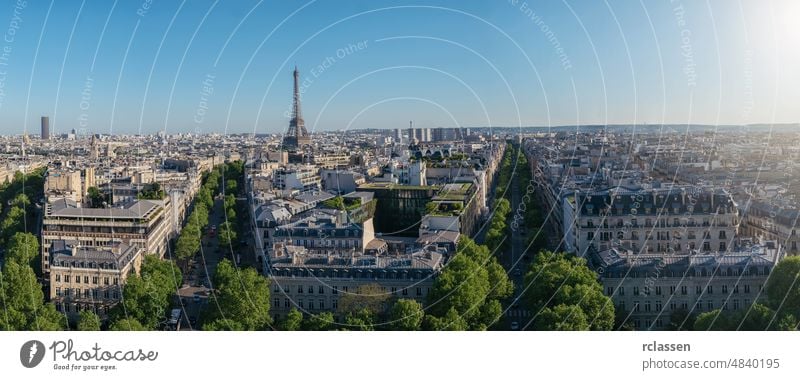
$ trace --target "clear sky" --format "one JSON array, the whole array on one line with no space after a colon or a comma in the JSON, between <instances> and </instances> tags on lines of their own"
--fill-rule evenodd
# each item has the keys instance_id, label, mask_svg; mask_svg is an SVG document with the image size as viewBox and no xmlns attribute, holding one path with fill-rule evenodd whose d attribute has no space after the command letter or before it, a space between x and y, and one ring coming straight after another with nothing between
<instances>
[{"instance_id":1,"label":"clear sky","mask_svg":"<svg viewBox=\"0 0 800 380\"><path fill-rule=\"evenodd\" d=\"M404 128L411 119L419 127L664 123L740 124L800 121L800 1L794 0L659 0L445 1L423 0L394 1L162 0L118 1L107 0L39 1L5 0L0 11L0 134L39 133L39 116L48 115L55 134L74 129L93 133L214 132L279 133L287 128L294 64L304 77L303 111L309 130L335 130L349 128Z\"/></svg>"}]
</instances>

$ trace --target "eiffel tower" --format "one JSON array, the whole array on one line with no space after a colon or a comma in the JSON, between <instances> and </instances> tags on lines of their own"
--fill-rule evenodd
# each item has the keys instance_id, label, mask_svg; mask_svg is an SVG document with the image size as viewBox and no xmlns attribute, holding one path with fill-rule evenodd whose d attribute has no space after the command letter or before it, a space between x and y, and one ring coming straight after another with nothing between
<instances>
[{"instance_id":1,"label":"eiffel tower","mask_svg":"<svg viewBox=\"0 0 800 380\"><path fill-rule=\"evenodd\" d=\"M283 143L284 149L291 150L300 149L311 145L311 138L306 129L301 110L299 87L299 72L296 66L293 73L294 82L292 117L289 124L289 127L283 139Z\"/></svg>"}]
</instances>

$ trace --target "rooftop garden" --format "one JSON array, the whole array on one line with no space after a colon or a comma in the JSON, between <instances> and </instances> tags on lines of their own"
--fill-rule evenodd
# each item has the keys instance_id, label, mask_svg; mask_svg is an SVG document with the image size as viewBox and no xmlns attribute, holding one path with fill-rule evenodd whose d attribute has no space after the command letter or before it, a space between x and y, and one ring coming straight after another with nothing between
<instances>
[{"instance_id":1,"label":"rooftop garden","mask_svg":"<svg viewBox=\"0 0 800 380\"><path fill-rule=\"evenodd\" d=\"M463 209L463 202L437 202L433 201L426 204L426 214L434 216L456 216L460 215Z\"/></svg>"}]
</instances>

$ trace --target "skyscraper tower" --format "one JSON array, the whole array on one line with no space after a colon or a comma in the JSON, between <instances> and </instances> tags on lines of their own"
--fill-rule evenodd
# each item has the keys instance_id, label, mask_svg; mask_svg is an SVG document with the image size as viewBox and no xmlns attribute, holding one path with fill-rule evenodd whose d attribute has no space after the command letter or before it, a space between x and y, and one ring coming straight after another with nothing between
<instances>
[{"instance_id":1,"label":"skyscraper tower","mask_svg":"<svg viewBox=\"0 0 800 380\"><path fill-rule=\"evenodd\" d=\"M49 140L50 136L49 125L49 117L45 116L41 116L41 139L44 140Z\"/></svg>"},{"instance_id":2,"label":"skyscraper tower","mask_svg":"<svg viewBox=\"0 0 800 380\"><path fill-rule=\"evenodd\" d=\"M299 72L296 66L293 73L294 81L293 102L292 115L287 132L284 137L283 144L286 149L296 149L311 145L311 139L306 129L302 115L300 94L299 87Z\"/></svg>"}]
</instances>

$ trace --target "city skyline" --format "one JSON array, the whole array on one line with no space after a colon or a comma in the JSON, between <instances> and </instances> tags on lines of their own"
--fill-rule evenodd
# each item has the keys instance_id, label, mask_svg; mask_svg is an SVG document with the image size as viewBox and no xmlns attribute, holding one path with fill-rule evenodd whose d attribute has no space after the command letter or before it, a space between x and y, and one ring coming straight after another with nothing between
<instances>
[{"instance_id":1,"label":"city skyline","mask_svg":"<svg viewBox=\"0 0 800 380\"><path fill-rule=\"evenodd\" d=\"M50 134L59 135L73 130L102 134L197 133L284 133L289 125L293 67L299 67L306 125L310 132L370 128L406 128L409 119L420 127L543 126L627 124L729 125L798 123L799 74L792 69L800 58L792 48L800 39L790 20L798 5L790 1L774 1L762 6L752 1L734 2L639 4L575 2L536 4L510 0L489 4L478 2L423 2L400 6L384 3L355 4L238 2L168 3L16 3L0 11L0 19L9 19L0 66L2 134L37 134L41 116L50 116Z\"/></svg>"}]
</instances>

